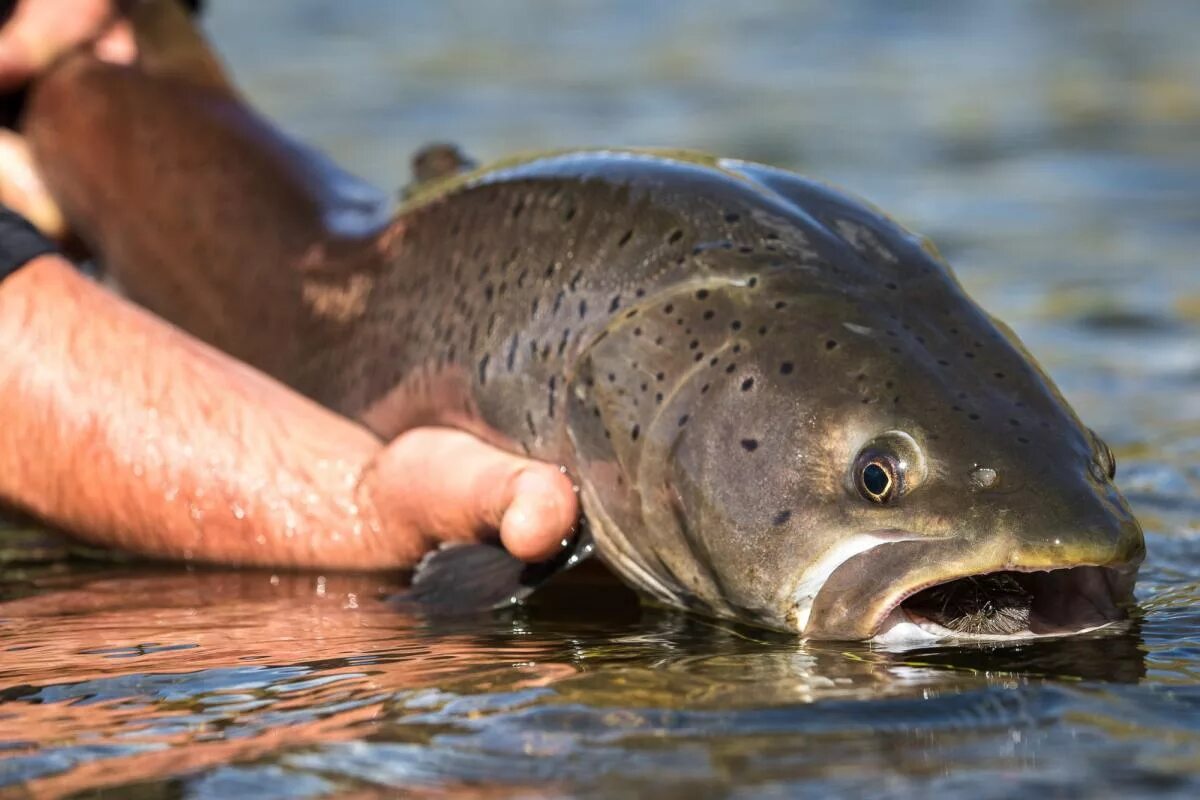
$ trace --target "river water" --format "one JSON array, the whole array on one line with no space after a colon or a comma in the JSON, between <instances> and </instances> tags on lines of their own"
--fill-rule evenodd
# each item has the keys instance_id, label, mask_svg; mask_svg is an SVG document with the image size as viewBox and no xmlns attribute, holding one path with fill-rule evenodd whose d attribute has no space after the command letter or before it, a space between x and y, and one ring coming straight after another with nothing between
<instances>
[{"instance_id":1,"label":"river water","mask_svg":"<svg viewBox=\"0 0 1200 800\"><path fill-rule=\"evenodd\" d=\"M790 639L640 606L602 576L582 575L512 614L432 626L381 602L396 587L377 577L206 571L29 557L0 568L0 796L369 797L398 791L430 796L881 797L1200 797L1200 47L1200 5L1149 0L847 2L440 1L213 0L206 24L250 98L290 129L384 187L404 184L408 154L426 140L452 139L483 160L526 149L596 144L689 147L774 163L824 178L869 198L936 242L974 296L1017 330L1083 416L1116 450L1121 484L1148 532L1149 556L1138 591L1141 613L1132 629L1018 646L935 647L896 653L847 645L801 645Z\"/></svg>"}]
</instances>

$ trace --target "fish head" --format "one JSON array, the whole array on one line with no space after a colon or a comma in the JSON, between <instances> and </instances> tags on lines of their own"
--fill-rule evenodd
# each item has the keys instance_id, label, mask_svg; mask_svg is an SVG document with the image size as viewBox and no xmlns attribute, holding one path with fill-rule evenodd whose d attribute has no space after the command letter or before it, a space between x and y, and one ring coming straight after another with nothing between
<instances>
[{"instance_id":1,"label":"fish head","mask_svg":"<svg viewBox=\"0 0 1200 800\"><path fill-rule=\"evenodd\" d=\"M847 293L810 292L793 280L712 291L704 300L725 332L701 341L705 358L690 360L641 434L633 477L645 525L641 565L671 602L820 639L1011 638L1086 630L1123 618L1144 548L1142 531L1113 482L1115 463L1107 446L1083 424L1015 336L963 296L946 305L954 316L940 312L943 287L902 307Z\"/></svg>"}]
</instances>

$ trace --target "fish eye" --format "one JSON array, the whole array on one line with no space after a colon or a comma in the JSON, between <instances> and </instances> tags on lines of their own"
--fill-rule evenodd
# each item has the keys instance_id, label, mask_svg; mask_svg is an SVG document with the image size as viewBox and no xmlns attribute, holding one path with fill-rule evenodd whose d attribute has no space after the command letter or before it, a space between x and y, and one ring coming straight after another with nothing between
<instances>
[{"instance_id":1,"label":"fish eye","mask_svg":"<svg viewBox=\"0 0 1200 800\"><path fill-rule=\"evenodd\" d=\"M1097 465L1110 481L1114 479L1116 474L1116 464L1115 457L1107 444L1093 431L1091 431L1092 437L1097 454L1095 461Z\"/></svg>"},{"instance_id":2,"label":"fish eye","mask_svg":"<svg viewBox=\"0 0 1200 800\"><path fill-rule=\"evenodd\" d=\"M887 503L897 495L902 482L902 470L900 464L891 456L876 452L864 452L860 457L855 471L857 488L864 498L879 504Z\"/></svg>"},{"instance_id":3,"label":"fish eye","mask_svg":"<svg viewBox=\"0 0 1200 800\"><path fill-rule=\"evenodd\" d=\"M1098 439L1098 443L1101 456L1101 465L1105 470L1107 476L1110 481L1114 479L1116 474L1116 464L1115 457L1106 443Z\"/></svg>"},{"instance_id":4,"label":"fish eye","mask_svg":"<svg viewBox=\"0 0 1200 800\"><path fill-rule=\"evenodd\" d=\"M883 504L894 502L921 484L927 475L926 459L921 447L910 434L897 430L889 430L881 433L861 445L848 473L846 487L848 491L855 492L872 503Z\"/></svg>"}]
</instances>

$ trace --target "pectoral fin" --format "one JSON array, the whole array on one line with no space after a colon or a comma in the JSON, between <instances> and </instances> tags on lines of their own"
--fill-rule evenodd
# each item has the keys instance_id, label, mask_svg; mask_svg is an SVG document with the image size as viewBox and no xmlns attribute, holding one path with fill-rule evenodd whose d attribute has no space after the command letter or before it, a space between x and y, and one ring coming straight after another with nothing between
<instances>
[{"instance_id":1,"label":"pectoral fin","mask_svg":"<svg viewBox=\"0 0 1200 800\"><path fill-rule=\"evenodd\" d=\"M401 603L412 603L431 616L455 616L505 608L519 603L552 577L588 558L594 550L591 536L585 529L565 548L551 560L534 564L527 563L513 557L498 543L448 545L427 555L415 569L410 590L399 599Z\"/></svg>"}]
</instances>

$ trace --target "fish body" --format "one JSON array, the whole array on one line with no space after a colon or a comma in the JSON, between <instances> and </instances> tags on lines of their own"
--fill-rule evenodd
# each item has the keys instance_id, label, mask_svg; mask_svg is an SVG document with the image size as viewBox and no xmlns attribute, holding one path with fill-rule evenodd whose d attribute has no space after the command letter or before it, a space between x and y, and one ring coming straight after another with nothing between
<instances>
[{"instance_id":1,"label":"fish body","mask_svg":"<svg viewBox=\"0 0 1200 800\"><path fill-rule=\"evenodd\" d=\"M426 596L436 599L453 585L459 604L512 602L558 568L596 551L623 579L659 602L818 638L1020 636L1088 629L1122 618L1144 548L1142 532L1114 484L1109 450L1079 419L1013 333L971 301L932 246L859 199L786 171L742 161L653 151L577 151L521 158L417 187L392 219L381 195L284 137L245 106L203 60L203 80L191 81L172 62L157 71L110 66L79 55L36 86L26 124L52 192L135 300L387 437L424 423L462 427L512 450L563 464L579 484L590 535L549 567L523 568L496 550L442 551L426 564Z\"/></svg>"}]
</instances>

